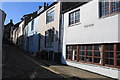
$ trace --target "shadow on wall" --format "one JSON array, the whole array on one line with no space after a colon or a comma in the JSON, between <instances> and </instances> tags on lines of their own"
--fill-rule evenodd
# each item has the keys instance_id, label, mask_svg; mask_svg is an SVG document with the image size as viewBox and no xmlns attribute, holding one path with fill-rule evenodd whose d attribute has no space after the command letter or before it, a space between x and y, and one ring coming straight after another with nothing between
<instances>
[{"instance_id":1,"label":"shadow on wall","mask_svg":"<svg viewBox=\"0 0 120 80\"><path fill-rule=\"evenodd\" d=\"M36 57L48 60L50 60L54 61L58 63L61 63L61 59L62 53L63 52L59 51L60 47L59 42L59 37L58 39L59 34L57 30L54 30L54 28L53 28L54 32L51 31L50 33L50 31L51 29L48 30L46 34L46 31L45 30L46 35L45 33L45 36L40 34L34 34L28 37L27 35L23 35L18 38L17 39L16 45L20 48L25 49L23 50L27 51L32 55L36 56Z\"/></svg>"}]
</instances>

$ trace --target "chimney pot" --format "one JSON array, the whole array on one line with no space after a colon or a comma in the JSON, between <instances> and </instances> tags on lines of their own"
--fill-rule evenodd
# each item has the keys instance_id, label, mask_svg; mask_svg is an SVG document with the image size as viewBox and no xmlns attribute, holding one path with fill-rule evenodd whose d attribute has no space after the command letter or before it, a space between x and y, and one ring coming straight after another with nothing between
<instances>
[{"instance_id":1,"label":"chimney pot","mask_svg":"<svg viewBox=\"0 0 120 80\"><path fill-rule=\"evenodd\" d=\"M41 6L37 7L40 9L43 7Z\"/></svg>"}]
</instances>

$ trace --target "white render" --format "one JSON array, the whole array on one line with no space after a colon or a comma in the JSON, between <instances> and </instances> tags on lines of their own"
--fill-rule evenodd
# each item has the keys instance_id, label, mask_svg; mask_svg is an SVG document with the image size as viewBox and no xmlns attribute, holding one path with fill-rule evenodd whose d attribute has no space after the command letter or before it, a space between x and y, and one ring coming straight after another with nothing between
<instances>
[{"instance_id":1,"label":"white render","mask_svg":"<svg viewBox=\"0 0 120 80\"><path fill-rule=\"evenodd\" d=\"M28 36L32 36L33 34L37 34L38 30L38 18L37 16L34 20L33 18L34 22L34 28L31 32L31 28L32 20L28 23Z\"/></svg>"},{"instance_id":2,"label":"white render","mask_svg":"<svg viewBox=\"0 0 120 80\"><path fill-rule=\"evenodd\" d=\"M69 28L68 22L65 22L64 25L66 29L66 44L84 44L101 43L109 43L120 42L120 40L118 40L119 36L118 38L118 15L119 17L118 13L117 15L110 16L105 18L99 18L98 2L94 1L92 1L78 8L76 8L76 10L79 9L80 9L80 23L77 25L70 27ZM74 11L75 9L73 10L72 10L64 14L64 21L68 21L69 17L68 19L69 16L68 16L70 12ZM94 26L86 27L83 26L92 25L90 24L94 24ZM71 37L72 35L72 39ZM90 11L91 10L93 11Z\"/></svg>"},{"instance_id":3,"label":"white render","mask_svg":"<svg viewBox=\"0 0 120 80\"><path fill-rule=\"evenodd\" d=\"M51 51L58 52L58 47L59 41L57 40L57 41L55 40L61 38L59 36L59 24L60 20L59 22L60 16L60 2L58 2L58 3L54 5L42 13L38 16L38 25L39 25L38 29L38 33L42 34L41 35L41 42L43 43L40 44L41 50L46 50ZM55 38L54 41L53 46L54 44L53 48L45 48L45 31L50 30L48 29L52 29L53 27L55 29L54 38ZM53 8L54 10L54 20L46 24L46 12L51 9Z\"/></svg>"},{"instance_id":4,"label":"white render","mask_svg":"<svg viewBox=\"0 0 120 80\"><path fill-rule=\"evenodd\" d=\"M19 47L22 43L21 42L22 38L21 38L23 34L24 21L24 20L19 24L18 33L17 39L19 40L18 43Z\"/></svg>"},{"instance_id":5,"label":"white render","mask_svg":"<svg viewBox=\"0 0 120 80\"><path fill-rule=\"evenodd\" d=\"M18 28L17 28L13 30L13 37L12 35L13 39L14 40L12 40L15 45L17 43L18 33Z\"/></svg>"},{"instance_id":6,"label":"white render","mask_svg":"<svg viewBox=\"0 0 120 80\"><path fill-rule=\"evenodd\" d=\"M68 65L76 67L93 72L110 77L115 78L120 78L120 73L119 69L109 68L109 67L93 65L80 63L68 61L66 61L66 45L79 44L89 44L106 43L116 43L120 42L120 22L120 14L113 15L103 18L99 18L99 14L98 1L96 0L92 0L94 1L90 1L90 2L79 7L69 11L63 14L64 21L63 27L64 25L63 42L62 63L64 64L68 64ZM69 26L69 13L74 11L80 9L80 23L77 24L72 26Z\"/></svg>"},{"instance_id":7,"label":"white render","mask_svg":"<svg viewBox=\"0 0 120 80\"><path fill-rule=\"evenodd\" d=\"M21 37L23 35L23 31L22 31L24 24L24 19L19 25L19 32L18 37Z\"/></svg>"}]
</instances>

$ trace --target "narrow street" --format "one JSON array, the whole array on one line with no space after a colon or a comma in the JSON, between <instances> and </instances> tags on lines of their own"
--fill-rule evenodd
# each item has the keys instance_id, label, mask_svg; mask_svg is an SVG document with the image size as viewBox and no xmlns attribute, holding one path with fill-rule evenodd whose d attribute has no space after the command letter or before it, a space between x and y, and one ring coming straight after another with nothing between
<instances>
[{"instance_id":1,"label":"narrow street","mask_svg":"<svg viewBox=\"0 0 120 80\"><path fill-rule=\"evenodd\" d=\"M56 64L53 63L55 62L52 62L45 60L38 59L34 57L29 55L29 53L25 52L24 52L18 48L15 47L11 45L5 44L3 44L3 59L2 74L2 78L3 80L10 79L10 80L13 79L19 80L23 79L28 80L112 80L114 79L110 79L110 78L95 74L82 70L68 66ZM49 63L51 65L45 65Z\"/></svg>"},{"instance_id":2,"label":"narrow street","mask_svg":"<svg viewBox=\"0 0 120 80\"><path fill-rule=\"evenodd\" d=\"M26 80L31 79L35 79L33 78L42 80L44 79L47 80L45 79L50 79L55 80L60 79L63 77L50 71L44 68L44 64L35 62L34 60L23 53L17 48L10 45L4 44L3 47L3 64L2 69L3 67L2 72L3 72L2 77L4 79L11 79L15 78L14 79L16 78L17 80L19 79L21 80L21 78L26 78Z\"/></svg>"}]
</instances>

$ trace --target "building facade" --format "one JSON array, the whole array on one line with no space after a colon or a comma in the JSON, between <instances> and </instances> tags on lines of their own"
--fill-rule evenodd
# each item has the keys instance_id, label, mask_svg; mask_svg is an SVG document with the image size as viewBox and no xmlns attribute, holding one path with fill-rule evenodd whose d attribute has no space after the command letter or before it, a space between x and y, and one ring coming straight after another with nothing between
<instances>
[{"instance_id":1,"label":"building facade","mask_svg":"<svg viewBox=\"0 0 120 80\"><path fill-rule=\"evenodd\" d=\"M13 28L12 37L12 42L17 45L18 45L18 37L19 39L18 35L19 29L19 24L22 22L19 22L15 24Z\"/></svg>"},{"instance_id":2,"label":"building facade","mask_svg":"<svg viewBox=\"0 0 120 80\"><path fill-rule=\"evenodd\" d=\"M120 1L116 2L107 2L104 0L101 2L94 0L91 1L85 4L71 10L69 10L63 13L63 27L63 43L62 62L63 64L67 64L76 67L93 72L110 77L115 78L120 78L120 70L119 72L120 64L120 22L119 24L120 18Z\"/></svg>"},{"instance_id":3,"label":"building facade","mask_svg":"<svg viewBox=\"0 0 120 80\"><path fill-rule=\"evenodd\" d=\"M38 36L39 38L38 33L38 17L37 17L33 19L29 22L27 28L28 26L28 32L27 39L28 45L27 43L28 49L28 51L35 54L37 51L38 53L38 44L39 46L38 41Z\"/></svg>"},{"instance_id":4,"label":"building facade","mask_svg":"<svg viewBox=\"0 0 120 80\"><path fill-rule=\"evenodd\" d=\"M39 44L41 53L42 51L46 51L48 56L48 59L51 60L55 60L55 58L58 59L58 58L54 56L59 55L61 54L59 54L60 52L60 48L59 50L60 44L60 34L59 36L60 32L60 28L59 30L60 26L60 10L61 12L60 8L61 4L60 6L61 3L59 2L55 2L45 9L43 12L42 11L38 18L38 26L39 24L38 30L38 34L40 34L40 46Z\"/></svg>"}]
</instances>

